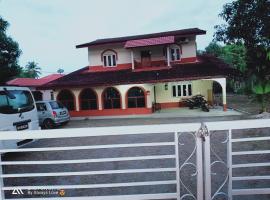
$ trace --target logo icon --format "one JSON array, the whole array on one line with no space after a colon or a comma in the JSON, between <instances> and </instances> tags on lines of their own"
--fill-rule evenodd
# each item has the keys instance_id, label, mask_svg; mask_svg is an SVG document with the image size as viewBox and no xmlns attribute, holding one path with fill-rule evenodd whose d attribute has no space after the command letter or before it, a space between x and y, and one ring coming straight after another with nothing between
<instances>
[{"instance_id":1,"label":"logo icon","mask_svg":"<svg viewBox=\"0 0 270 200\"><path fill-rule=\"evenodd\" d=\"M21 190L23 189L14 189L12 192L13 195L23 195L25 193Z\"/></svg>"},{"instance_id":2,"label":"logo icon","mask_svg":"<svg viewBox=\"0 0 270 200\"><path fill-rule=\"evenodd\" d=\"M65 194L65 190L64 189L60 189L58 192L59 196L63 197Z\"/></svg>"}]
</instances>

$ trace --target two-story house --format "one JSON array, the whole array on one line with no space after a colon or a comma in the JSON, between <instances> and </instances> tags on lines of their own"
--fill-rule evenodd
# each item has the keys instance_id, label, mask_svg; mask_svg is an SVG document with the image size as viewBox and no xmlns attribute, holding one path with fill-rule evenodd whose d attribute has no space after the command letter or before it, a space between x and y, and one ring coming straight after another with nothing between
<instances>
[{"instance_id":1,"label":"two-story house","mask_svg":"<svg viewBox=\"0 0 270 200\"><path fill-rule=\"evenodd\" d=\"M182 100L197 94L201 94L205 96L209 102L213 102L213 81L217 82L222 86L224 112L226 109L226 77L234 72L231 68L219 59L211 56L197 56L196 36L206 34L206 31L196 28L132 36L115 38L99 39L88 43L77 45L76 48L87 48L89 65L52 82L45 86L53 89L57 100L61 101L70 110L71 116L95 116L118 115L141 114L150 114L154 110L159 108L163 109L167 108L183 106Z\"/></svg>"}]
</instances>

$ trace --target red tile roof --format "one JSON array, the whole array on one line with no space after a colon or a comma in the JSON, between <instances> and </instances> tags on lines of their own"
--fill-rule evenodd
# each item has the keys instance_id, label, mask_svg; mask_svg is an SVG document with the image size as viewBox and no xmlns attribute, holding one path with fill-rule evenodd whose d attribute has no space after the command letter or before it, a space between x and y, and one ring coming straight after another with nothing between
<instances>
[{"instance_id":1,"label":"red tile roof","mask_svg":"<svg viewBox=\"0 0 270 200\"><path fill-rule=\"evenodd\" d=\"M81 48L98 45L113 43L117 43L126 42L130 40L135 40L151 38L157 37L176 36L180 36L199 35L206 34L206 31L202 30L198 28L192 28L188 29L184 29L172 31L163 32L148 34L131 36L112 38L100 39L87 43L81 44L76 46L76 48Z\"/></svg>"},{"instance_id":2,"label":"red tile roof","mask_svg":"<svg viewBox=\"0 0 270 200\"><path fill-rule=\"evenodd\" d=\"M50 75L49 75L39 79L29 78L17 78L7 82L7 85L22 86L27 86L32 87L41 86L57 79L64 76L65 75L59 74L52 74Z\"/></svg>"},{"instance_id":3,"label":"red tile roof","mask_svg":"<svg viewBox=\"0 0 270 200\"><path fill-rule=\"evenodd\" d=\"M151 46L163 44L172 44L176 41L175 40L174 36L165 36L167 37L162 37L150 38L144 39L130 40L125 43L124 47L127 48L139 47L146 46Z\"/></svg>"},{"instance_id":4,"label":"red tile roof","mask_svg":"<svg viewBox=\"0 0 270 200\"><path fill-rule=\"evenodd\" d=\"M130 69L125 69L117 71L111 72L98 72L86 73L89 69L89 67L86 67L65 76L49 83L43 86L47 88L79 87L80 86L86 87L103 86L126 84L152 83L161 82L177 81L186 80L193 80L205 78L210 78L225 77L233 75L239 76L239 73L221 60L217 58L210 56L202 56L198 58L200 62L181 64L176 64L169 68L164 66L159 69L154 69L150 71L141 71L137 72Z\"/></svg>"}]
</instances>

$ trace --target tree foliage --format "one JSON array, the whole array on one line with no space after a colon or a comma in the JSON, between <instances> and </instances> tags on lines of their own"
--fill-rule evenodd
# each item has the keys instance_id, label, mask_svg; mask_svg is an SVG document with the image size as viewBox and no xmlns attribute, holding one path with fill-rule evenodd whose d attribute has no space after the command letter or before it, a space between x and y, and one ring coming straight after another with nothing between
<instances>
[{"instance_id":1,"label":"tree foliage","mask_svg":"<svg viewBox=\"0 0 270 200\"><path fill-rule=\"evenodd\" d=\"M20 77L31 78L39 78L41 74L41 67L39 67L38 63L37 63L33 61L29 62L28 62L22 71Z\"/></svg>"},{"instance_id":2,"label":"tree foliage","mask_svg":"<svg viewBox=\"0 0 270 200\"><path fill-rule=\"evenodd\" d=\"M0 77L0 84L4 84L7 81L11 79L19 74L21 70L20 66L18 64L18 59L21 53L18 43L14 41L11 37L7 36L6 31L9 25L7 21L5 21L0 15L0 72L1 70Z\"/></svg>"},{"instance_id":3,"label":"tree foliage","mask_svg":"<svg viewBox=\"0 0 270 200\"><path fill-rule=\"evenodd\" d=\"M236 69L240 70L241 72L245 72L246 70L246 50L243 44L231 44L222 46L216 42L211 42L205 49L205 53L210 54L222 59L227 63L234 67Z\"/></svg>"},{"instance_id":4,"label":"tree foliage","mask_svg":"<svg viewBox=\"0 0 270 200\"><path fill-rule=\"evenodd\" d=\"M269 91L270 84L269 80L270 72L270 61L269 57L270 51L270 0L236 0L231 3L225 4L221 13L220 16L225 20L226 24L216 26L216 31L215 36L218 41L222 41L226 44L237 44L241 43L245 46L246 52L246 62L247 66L246 75L247 82L250 83L251 90L256 96L256 97L260 102L262 106L262 110L265 111L265 103L269 97Z\"/></svg>"}]
</instances>

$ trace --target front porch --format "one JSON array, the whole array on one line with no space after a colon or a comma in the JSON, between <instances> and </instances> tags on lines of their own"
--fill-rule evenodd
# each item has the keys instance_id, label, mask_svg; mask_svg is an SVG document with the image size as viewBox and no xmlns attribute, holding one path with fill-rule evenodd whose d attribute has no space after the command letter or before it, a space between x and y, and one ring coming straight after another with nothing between
<instances>
[{"instance_id":1,"label":"front porch","mask_svg":"<svg viewBox=\"0 0 270 200\"><path fill-rule=\"evenodd\" d=\"M137 115L153 114L153 106L159 104L162 112L166 109L183 107L185 106L182 102L183 98L188 98L194 95L199 94L203 95L210 104L214 105L213 92L213 82L216 81L220 83L223 91L223 110L226 111L226 82L225 78L221 78L217 79L204 79L188 81L168 82L164 83L140 84L118 85L105 87L98 87L90 88L90 87L55 90L54 94L57 100L63 103L69 110L72 117L102 116Z\"/></svg>"}]
</instances>

